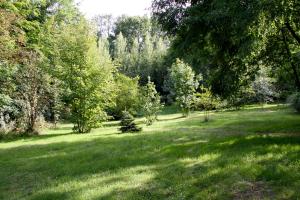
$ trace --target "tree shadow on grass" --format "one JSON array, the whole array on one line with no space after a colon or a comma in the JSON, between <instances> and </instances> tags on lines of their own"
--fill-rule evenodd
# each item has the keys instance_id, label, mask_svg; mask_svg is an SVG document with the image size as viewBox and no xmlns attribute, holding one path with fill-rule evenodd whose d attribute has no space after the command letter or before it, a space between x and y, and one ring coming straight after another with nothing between
<instances>
[{"instance_id":1,"label":"tree shadow on grass","mask_svg":"<svg viewBox=\"0 0 300 200\"><path fill-rule=\"evenodd\" d=\"M227 130L240 130L249 133L261 134L282 133L299 133L300 135L300 128L299 117L291 118L285 119L287 118L279 118L271 119L266 117L266 120L256 119L250 119L229 123L228 122L225 128Z\"/></svg>"},{"instance_id":2,"label":"tree shadow on grass","mask_svg":"<svg viewBox=\"0 0 300 200\"><path fill-rule=\"evenodd\" d=\"M68 135L77 134L73 132L69 132L67 133L51 134L43 134L30 136L26 135L15 135L10 137L4 138L1 141L0 139L0 144L2 143L6 143L13 142L21 140L31 141L35 141L45 139L59 137Z\"/></svg>"},{"instance_id":3,"label":"tree shadow on grass","mask_svg":"<svg viewBox=\"0 0 300 200\"><path fill-rule=\"evenodd\" d=\"M281 184L290 185L292 189L300 185L296 182L300 177L299 166L288 166L284 169L281 165L287 163L293 163L299 160L300 148L293 148L300 144L300 137L255 135L245 136L232 136L220 138L198 135L190 140L177 140L182 134L172 134L159 133L152 135L133 135L129 137L115 138L97 138L91 141L71 142L61 142L44 145L30 145L0 150L1 162L8 161L2 168L0 188L5 184L8 188L12 187L18 190L30 185L31 190L41 191L36 195L29 195L28 198L39 199L40 197L60 199L72 199L72 193L77 194L74 190L67 190L63 193L50 192L53 182L66 183L80 180L98 174L114 173L118 176L122 171L142 166L147 167L152 166L151 171L156 175L140 186L127 189L126 180L124 185L110 192L95 197L95 199L143 199L181 199L233 198L233 188L237 187L236 183L245 180L250 182L260 180L275 187ZM120 182L125 177L116 177L110 181L101 183L107 186ZM39 173L39 179L34 178L34 173ZM85 193L86 189L82 188L81 192ZM94 185L95 190L101 189ZM184 135L189 137L189 133ZM18 180L18 176L23 178ZM0 192L5 195L5 191ZM278 156L275 154L283 154Z\"/></svg>"},{"instance_id":4,"label":"tree shadow on grass","mask_svg":"<svg viewBox=\"0 0 300 200\"><path fill-rule=\"evenodd\" d=\"M52 192L48 191L50 192L46 192L39 194L36 195L32 198L30 199L34 200L53 200L66 199L70 198L67 193L57 192Z\"/></svg>"},{"instance_id":5,"label":"tree shadow on grass","mask_svg":"<svg viewBox=\"0 0 300 200\"><path fill-rule=\"evenodd\" d=\"M72 130L73 127L65 126L63 127L53 127L49 128L49 130L56 131L63 131L68 130L66 131L71 130Z\"/></svg>"},{"instance_id":6,"label":"tree shadow on grass","mask_svg":"<svg viewBox=\"0 0 300 200\"><path fill-rule=\"evenodd\" d=\"M159 121L166 121L164 122L169 121L173 121L174 120L186 118L185 116L178 116L180 117L167 118L163 118L159 117L157 121L161 122Z\"/></svg>"},{"instance_id":7,"label":"tree shadow on grass","mask_svg":"<svg viewBox=\"0 0 300 200\"><path fill-rule=\"evenodd\" d=\"M150 181L140 187L127 190L121 189L93 199L117 199L124 197L123 199L233 199L236 195L246 200L256 183L262 188L256 189L262 199L273 199L285 191L280 189L284 185L290 189L292 196L300 198L296 194L299 182L300 175L298 171L300 167L296 165L283 168L281 164L296 162L299 158L300 149L288 152L284 152L281 156L268 157L268 153L277 153L277 148L281 146L283 148L288 145L296 145L300 144L300 138L281 137L275 138L263 136L259 136L252 138L245 137L239 138L226 139L219 141L213 141L206 143L196 143L184 145L167 145L161 152L162 155L169 158L176 154L176 159L165 161L164 164L157 164L155 170L157 175ZM274 150L265 150L266 148L274 146ZM249 157L254 157L250 161ZM257 194L252 194L254 198ZM199 151L195 151L198 147Z\"/></svg>"},{"instance_id":8,"label":"tree shadow on grass","mask_svg":"<svg viewBox=\"0 0 300 200\"><path fill-rule=\"evenodd\" d=\"M276 134L285 132L300 133L300 127L297 118L284 121L278 117L276 118L267 118L269 122L252 119L244 119L232 122L223 123L217 128L208 126L207 130L202 128L207 126L200 123L195 119L176 122L177 129L173 127L172 131L147 134L130 134L122 136L101 136L85 141L59 142L47 144L28 144L4 149L0 149L0 199L9 199L10 195L9 191L14 191L16 199L41 199L55 197L55 199L73 199L74 196L81 195L88 199L232 199L237 196L245 199L252 191L251 187L261 186L262 190L258 191L261 196L268 199L293 198L300 198L298 191L300 187L300 137L287 134ZM234 132L244 132L235 136ZM95 194L87 196L92 190ZM141 177L148 177L143 182ZM267 125L272 123L275 128ZM254 127L259 127L260 132ZM257 130L261 134L256 134Z\"/></svg>"}]
</instances>

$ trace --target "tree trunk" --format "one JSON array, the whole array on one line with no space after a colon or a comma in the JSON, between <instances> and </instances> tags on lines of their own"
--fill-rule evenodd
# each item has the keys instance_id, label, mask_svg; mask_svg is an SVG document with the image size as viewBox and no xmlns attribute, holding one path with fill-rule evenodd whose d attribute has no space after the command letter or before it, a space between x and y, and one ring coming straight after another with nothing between
<instances>
[{"instance_id":1,"label":"tree trunk","mask_svg":"<svg viewBox=\"0 0 300 200\"><path fill-rule=\"evenodd\" d=\"M6 126L5 119L3 118L5 118L3 113L1 111L0 114L0 129L4 130L5 131L6 130Z\"/></svg>"}]
</instances>

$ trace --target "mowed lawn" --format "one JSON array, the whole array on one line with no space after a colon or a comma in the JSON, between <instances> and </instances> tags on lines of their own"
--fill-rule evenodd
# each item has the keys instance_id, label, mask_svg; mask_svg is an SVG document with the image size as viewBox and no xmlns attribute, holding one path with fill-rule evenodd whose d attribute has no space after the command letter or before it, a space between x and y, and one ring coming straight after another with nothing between
<instances>
[{"instance_id":1,"label":"mowed lawn","mask_svg":"<svg viewBox=\"0 0 300 200\"><path fill-rule=\"evenodd\" d=\"M106 123L104 127L94 130L89 134L72 134L72 125L62 125L56 130L45 130L43 135L36 137L0 142L0 199L7 200L14 199L53 200L62 199L66 200L89 199L127 199L131 200L140 199L218 199L300 199L300 116L284 106L272 105L263 108L251 106L239 111L227 111L211 113L211 122L204 123L202 112L195 112L188 118L182 118L180 114L172 114L171 110L167 110L159 117L159 121L152 126L144 128L143 132L132 134L118 134L118 127L116 122Z\"/></svg>"}]
</instances>

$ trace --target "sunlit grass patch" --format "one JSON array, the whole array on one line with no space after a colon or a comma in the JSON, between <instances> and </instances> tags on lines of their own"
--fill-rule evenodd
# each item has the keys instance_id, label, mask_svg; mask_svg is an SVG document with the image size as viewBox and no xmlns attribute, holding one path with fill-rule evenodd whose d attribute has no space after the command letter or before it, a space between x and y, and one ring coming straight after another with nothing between
<instances>
[{"instance_id":1,"label":"sunlit grass patch","mask_svg":"<svg viewBox=\"0 0 300 200\"><path fill-rule=\"evenodd\" d=\"M252 107L237 111L231 111L213 112L209 122L203 122L203 113L194 111L189 118L182 118L180 113L173 113L171 109L159 116L159 121L151 126L143 125L144 131L140 133L126 134L120 134L118 130L118 122L106 122L102 128L93 130L91 134L72 134L72 124L60 124L57 129L45 130L41 136L10 141L0 143L0 199L88 199L253 199L257 198L268 199L299 199L300 177L300 117L286 108L271 105L262 109L258 107ZM139 123L143 123L143 119L138 119Z\"/></svg>"}]
</instances>

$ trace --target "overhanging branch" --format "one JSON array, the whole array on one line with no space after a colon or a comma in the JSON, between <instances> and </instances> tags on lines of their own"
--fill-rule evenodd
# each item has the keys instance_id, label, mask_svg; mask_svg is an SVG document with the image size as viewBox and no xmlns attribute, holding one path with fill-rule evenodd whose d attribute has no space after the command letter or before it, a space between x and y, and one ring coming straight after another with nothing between
<instances>
[{"instance_id":1,"label":"overhanging branch","mask_svg":"<svg viewBox=\"0 0 300 200\"><path fill-rule=\"evenodd\" d=\"M300 36L298 36L294 29L293 29L288 21L286 21L285 24L286 27L291 34L298 43L300 46Z\"/></svg>"}]
</instances>

